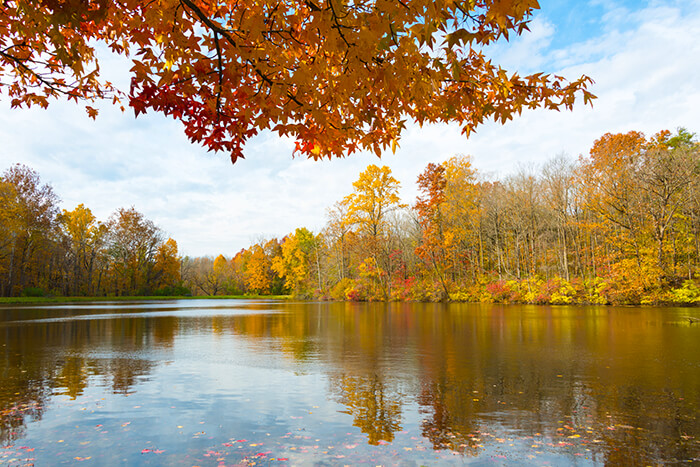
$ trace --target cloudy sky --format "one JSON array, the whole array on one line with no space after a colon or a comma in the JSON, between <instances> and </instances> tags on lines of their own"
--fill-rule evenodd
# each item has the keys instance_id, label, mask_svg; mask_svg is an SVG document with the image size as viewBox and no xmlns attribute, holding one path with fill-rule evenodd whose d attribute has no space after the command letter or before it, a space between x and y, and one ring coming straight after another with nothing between
<instances>
[{"instance_id":1,"label":"cloudy sky","mask_svg":"<svg viewBox=\"0 0 700 467\"><path fill-rule=\"evenodd\" d=\"M648 136L661 130L683 127L700 134L700 0L617 0L540 0L541 8L531 24L531 32L517 40L497 46L491 52L495 61L510 71L558 73L573 80L585 73L596 81L591 91L598 96L593 108L578 105L573 112L530 111L505 125L487 123L467 140L456 126L408 127L395 154L388 153L380 160L366 153L332 161L317 162L292 157L293 143L266 132L248 143L245 158L232 165L227 154L212 154L188 142L179 123L151 113L134 120L132 111L123 112L103 104L97 121L89 120L80 106L54 102L49 109L11 110L6 99L0 99L0 171L19 161L38 171L43 181L53 186L66 210L84 202L100 220L106 220L116 208L134 206L178 242L181 254L193 256L224 254L229 257L261 238L280 237L302 225L317 232L324 226L326 209L352 191L352 183L369 163L389 165L402 186L404 202L412 202L416 195L415 180L429 162L441 162L457 154L469 154L480 173L492 178L502 177L522 167L536 166L563 152L573 157L587 153L594 141L606 132L644 131ZM115 57L102 62L103 74L125 85L127 64Z\"/></svg>"}]
</instances>

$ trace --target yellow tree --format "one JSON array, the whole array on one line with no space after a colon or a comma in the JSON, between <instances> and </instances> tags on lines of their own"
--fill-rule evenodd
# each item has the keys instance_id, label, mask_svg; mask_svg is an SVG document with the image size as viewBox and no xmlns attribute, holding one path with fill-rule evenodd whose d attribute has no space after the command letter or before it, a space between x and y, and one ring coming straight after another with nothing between
<instances>
[{"instance_id":1,"label":"yellow tree","mask_svg":"<svg viewBox=\"0 0 700 467\"><path fill-rule=\"evenodd\" d=\"M346 224L350 224L365 235L376 241L386 234L388 226L388 213L406 205L401 205L398 193L401 184L391 175L391 169L386 166L379 167L371 163L360 175L358 180L353 183L354 192L343 199L342 203L346 209L345 220Z\"/></svg>"},{"instance_id":2,"label":"yellow tree","mask_svg":"<svg viewBox=\"0 0 700 467\"><path fill-rule=\"evenodd\" d=\"M11 296L29 286L38 287L46 278L46 269L51 266L50 258L55 241L58 210L58 199L51 186L41 183L38 173L27 166L17 164L6 170L0 180L0 195L3 199L3 206L0 210L1 214L8 222L2 226L4 247L2 254L3 265L2 269L6 270L2 284L2 294Z\"/></svg>"},{"instance_id":3,"label":"yellow tree","mask_svg":"<svg viewBox=\"0 0 700 467\"><path fill-rule=\"evenodd\" d=\"M461 265L466 261L471 272L472 280L475 280L477 271L483 271L484 263L484 248L481 229L482 219L481 199L482 191L477 179L477 171L472 166L470 156L459 155L451 158L443 163L445 183L443 213L445 226L444 231L444 246L449 254L453 279L459 279L463 274Z\"/></svg>"},{"instance_id":4,"label":"yellow tree","mask_svg":"<svg viewBox=\"0 0 700 467\"><path fill-rule=\"evenodd\" d=\"M271 274L271 262L261 245L257 244L250 248L251 254L246 265L245 273L247 289L256 294L268 294L272 285Z\"/></svg>"},{"instance_id":5,"label":"yellow tree","mask_svg":"<svg viewBox=\"0 0 700 467\"><path fill-rule=\"evenodd\" d=\"M319 251L322 240L320 235L315 235L306 228L297 228L295 232L285 237L281 246L281 255L272 259L272 270L285 280L285 285L295 296L308 298L312 296L314 285L320 290L322 286L321 277Z\"/></svg>"},{"instance_id":6,"label":"yellow tree","mask_svg":"<svg viewBox=\"0 0 700 467\"><path fill-rule=\"evenodd\" d=\"M94 295L94 274L105 245L106 227L95 218L90 209L80 204L71 211L64 210L59 217L59 222L65 235L69 242L69 249L68 249L71 280L69 284L69 291L79 294L88 295Z\"/></svg>"},{"instance_id":7,"label":"yellow tree","mask_svg":"<svg viewBox=\"0 0 700 467\"><path fill-rule=\"evenodd\" d=\"M358 180L353 183L354 192L343 199L342 203L346 211L344 221L348 225L352 226L362 238L360 245L363 250L361 257L372 257L379 269L378 272L386 298L390 295L389 287L391 279L392 266L390 252L390 214L398 209L406 207L400 200L398 193L400 184L391 174L390 168L386 166L381 167L371 164L359 176Z\"/></svg>"},{"instance_id":8,"label":"yellow tree","mask_svg":"<svg viewBox=\"0 0 700 467\"><path fill-rule=\"evenodd\" d=\"M178 254L178 247L177 243L174 239L170 238L160 246L157 251L155 258L154 274L155 278L155 287L161 289L168 288L172 289L181 285L181 259Z\"/></svg>"},{"instance_id":9,"label":"yellow tree","mask_svg":"<svg viewBox=\"0 0 700 467\"><path fill-rule=\"evenodd\" d=\"M2 281L0 281L0 296L8 295L11 289L11 279L14 266L14 256L15 240L19 233L21 228L20 221L20 206L18 201L17 192L12 184L0 178L0 277L2 277Z\"/></svg>"},{"instance_id":10,"label":"yellow tree","mask_svg":"<svg viewBox=\"0 0 700 467\"><path fill-rule=\"evenodd\" d=\"M487 119L504 122L528 108L571 109L578 97L587 102L593 97L586 89L591 80L585 76L568 83L563 77L537 73L525 76L505 70L487 56L488 46L525 32L538 0L419 0L391 2L322 0L241 2L230 0L85 1L77 0L17 0L4 2L0 14L0 84L15 107L35 105L46 107L51 97L90 101L107 97L119 102L128 92L128 102L137 115L153 109L183 122L186 136L212 150L228 150L233 161L242 156L243 143L265 128L296 138L298 151L312 158L342 156L360 150L381 151L395 146L408 118L419 123L456 122L466 134ZM96 47L132 57L130 89L119 90L101 76ZM93 118L98 110L86 105L87 113Z\"/></svg>"}]
</instances>

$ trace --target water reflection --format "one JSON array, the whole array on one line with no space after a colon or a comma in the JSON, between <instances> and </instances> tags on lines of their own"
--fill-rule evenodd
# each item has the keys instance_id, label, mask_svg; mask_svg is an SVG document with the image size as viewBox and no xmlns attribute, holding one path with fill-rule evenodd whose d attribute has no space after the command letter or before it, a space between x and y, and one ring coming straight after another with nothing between
<instances>
[{"instance_id":1,"label":"water reflection","mask_svg":"<svg viewBox=\"0 0 700 467\"><path fill-rule=\"evenodd\" d=\"M368 447L395 443L399 433L416 430L435 452L447 451L466 456L479 456L497 447L509 455L525 455L522 446L544 451L585 455L592 463L616 465L691 460L700 457L698 410L700 399L700 329L680 320L687 310L643 308L609 308L407 304L236 302L183 301L162 303L122 304L0 309L0 444L24 438L31 421L40 420L55 396L78 399L94 386L117 398L159 384L157 372L166 363L185 372L198 372L188 359L237 365L237 372L258 368L291 369L300 375L319 374L326 386L315 388L317 400L340 405L335 427L339 434L347 430L344 422L361 430ZM258 386L252 398L269 399L286 388ZM231 389L225 382L218 388L201 387L196 397L207 398ZM166 393L161 406L151 407L155 413L166 408Z\"/></svg>"}]
</instances>

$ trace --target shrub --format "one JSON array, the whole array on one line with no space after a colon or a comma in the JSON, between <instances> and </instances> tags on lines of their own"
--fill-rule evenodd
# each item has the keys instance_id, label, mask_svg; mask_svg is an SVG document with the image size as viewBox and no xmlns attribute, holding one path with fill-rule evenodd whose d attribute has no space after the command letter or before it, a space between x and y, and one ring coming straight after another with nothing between
<instances>
[{"instance_id":1,"label":"shrub","mask_svg":"<svg viewBox=\"0 0 700 467\"><path fill-rule=\"evenodd\" d=\"M153 296L192 296L191 290L183 286L166 286L153 291Z\"/></svg>"},{"instance_id":2,"label":"shrub","mask_svg":"<svg viewBox=\"0 0 700 467\"><path fill-rule=\"evenodd\" d=\"M681 288L678 288L671 291L669 295L672 302L679 304L690 305L700 304L700 287L692 280L685 280Z\"/></svg>"},{"instance_id":3,"label":"shrub","mask_svg":"<svg viewBox=\"0 0 700 467\"><path fill-rule=\"evenodd\" d=\"M563 279L556 278L551 280L553 289L550 300L550 303L555 304L569 304L576 303L576 289L572 285L572 284Z\"/></svg>"},{"instance_id":4,"label":"shrub","mask_svg":"<svg viewBox=\"0 0 700 467\"><path fill-rule=\"evenodd\" d=\"M45 293L43 289L38 287L25 287L21 294L24 297L44 297Z\"/></svg>"},{"instance_id":5,"label":"shrub","mask_svg":"<svg viewBox=\"0 0 700 467\"><path fill-rule=\"evenodd\" d=\"M348 299L347 292L354 287L354 280L347 278L342 278L339 282L335 284L331 290L330 295L333 300L338 300L340 301Z\"/></svg>"}]
</instances>

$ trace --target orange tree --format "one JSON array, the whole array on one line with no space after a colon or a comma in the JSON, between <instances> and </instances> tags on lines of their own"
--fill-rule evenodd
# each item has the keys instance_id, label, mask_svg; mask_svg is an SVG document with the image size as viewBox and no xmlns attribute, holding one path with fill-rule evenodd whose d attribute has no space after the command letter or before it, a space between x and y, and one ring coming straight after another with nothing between
<instances>
[{"instance_id":1,"label":"orange tree","mask_svg":"<svg viewBox=\"0 0 700 467\"><path fill-rule=\"evenodd\" d=\"M538 73L526 76L506 72L483 53L487 45L523 33L538 4L537 0L262 0L255 2L196 0L121 0L7 0L0 3L0 88L15 107L38 105L44 107L56 96L86 102L87 113L94 118L98 110L88 105L96 99L128 100L136 115L153 109L183 122L188 138L212 150L228 150L233 161L242 156L243 143L264 128L296 138L296 151L313 158L341 156L360 150L380 151L395 147L406 122L458 122L466 134L487 118L504 122L528 107L571 108L578 95L586 102L593 97L586 89L592 80L584 76L570 82L561 77ZM96 51L103 48L132 58L130 89L119 90L101 76Z\"/></svg>"}]
</instances>

